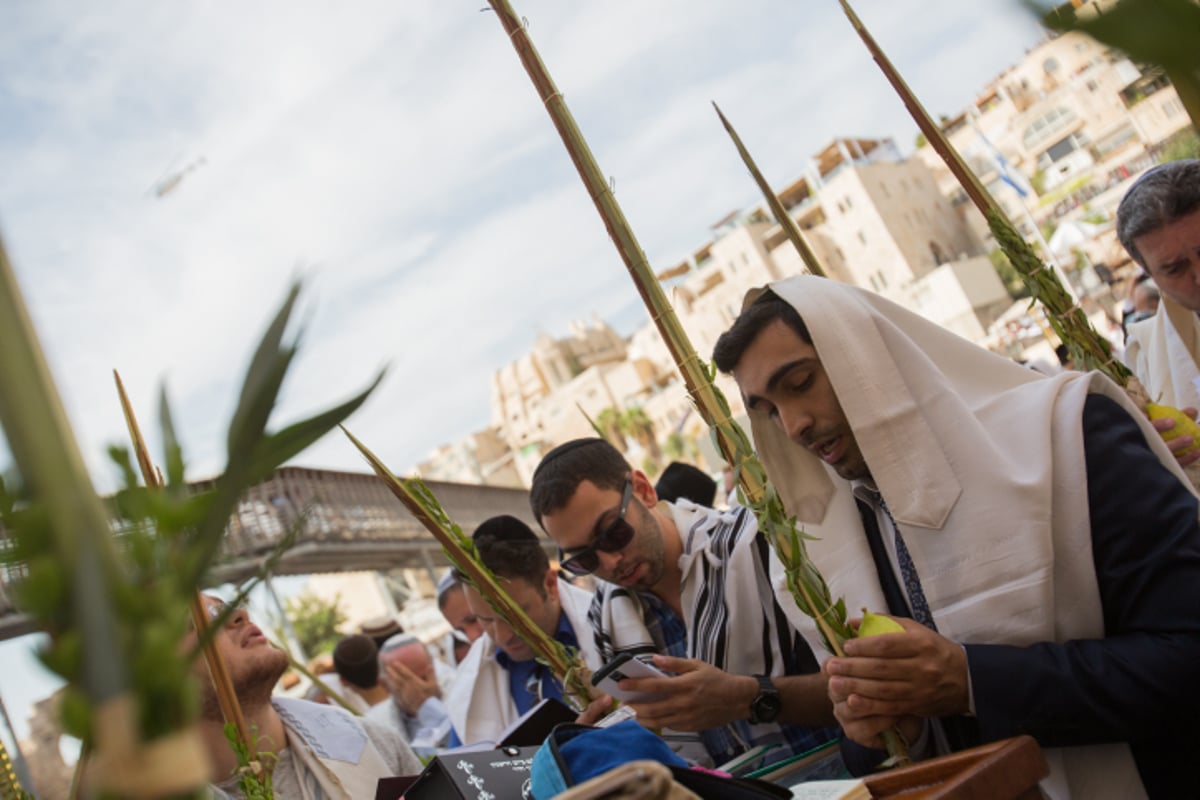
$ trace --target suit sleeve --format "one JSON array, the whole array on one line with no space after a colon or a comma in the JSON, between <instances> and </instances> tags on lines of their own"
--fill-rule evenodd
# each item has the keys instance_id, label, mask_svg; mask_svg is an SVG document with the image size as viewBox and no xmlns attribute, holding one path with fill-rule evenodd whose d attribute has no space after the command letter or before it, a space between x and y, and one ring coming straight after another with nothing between
<instances>
[{"instance_id":1,"label":"suit sleeve","mask_svg":"<svg viewBox=\"0 0 1200 800\"><path fill-rule=\"evenodd\" d=\"M1086 401L1083 423L1094 564L1100 591L1106 637L1028 646L966 645L981 739L988 741L1021 734L1031 734L1045 747L1156 739L1192 740L1199 705L1195 665L1200 664L1200 527L1197 500L1149 449L1138 426L1116 402L1095 394Z\"/></svg>"}]
</instances>

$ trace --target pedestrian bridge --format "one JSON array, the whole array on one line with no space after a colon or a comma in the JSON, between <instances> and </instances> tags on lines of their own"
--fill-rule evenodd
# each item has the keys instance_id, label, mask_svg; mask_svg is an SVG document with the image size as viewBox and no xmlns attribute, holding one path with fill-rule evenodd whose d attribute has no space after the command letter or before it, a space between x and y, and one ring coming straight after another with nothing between
<instances>
[{"instance_id":1,"label":"pedestrian bridge","mask_svg":"<svg viewBox=\"0 0 1200 800\"><path fill-rule=\"evenodd\" d=\"M272 575L300 575L313 573L445 566L449 564L436 541L374 474L286 467L245 493L228 525L222 550L211 572L211 584L238 582L254 575L291 528L298 527L296 541L283 556ZM487 518L502 514L513 515L534 526L525 489L430 481L426 482L448 514L468 534ZM21 566L0 566L0 641L33 631L35 626L13 606L11 584L20 579ZM193 485L200 492L212 484L201 482ZM8 536L0 527L0 543Z\"/></svg>"}]
</instances>

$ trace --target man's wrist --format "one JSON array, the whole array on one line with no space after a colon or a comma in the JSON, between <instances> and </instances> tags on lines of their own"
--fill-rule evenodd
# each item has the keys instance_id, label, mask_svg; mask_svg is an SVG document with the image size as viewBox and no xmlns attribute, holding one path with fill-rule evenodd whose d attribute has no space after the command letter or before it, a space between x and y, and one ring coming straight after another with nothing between
<instances>
[{"instance_id":1,"label":"man's wrist","mask_svg":"<svg viewBox=\"0 0 1200 800\"><path fill-rule=\"evenodd\" d=\"M755 677L747 675L730 675L734 680L729 695L730 699L729 703L737 711L733 719L751 719L751 707L759 692L759 685Z\"/></svg>"}]
</instances>

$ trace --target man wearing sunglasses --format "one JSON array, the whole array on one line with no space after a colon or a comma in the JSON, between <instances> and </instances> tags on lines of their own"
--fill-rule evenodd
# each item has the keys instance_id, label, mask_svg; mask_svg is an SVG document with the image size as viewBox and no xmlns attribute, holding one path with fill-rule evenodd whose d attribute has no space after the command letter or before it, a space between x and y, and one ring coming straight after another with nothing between
<instances>
[{"instance_id":1,"label":"man wearing sunglasses","mask_svg":"<svg viewBox=\"0 0 1200 800\"><path fill-rule=\"evenodd\" d=\"M831 707L812 652L779 607L769 579L772 554L749 511L740 507L724 513L686 501L660 504L652 482L603 439L591 438L571 441L548 452L534 474L530 497L533 514L560 550L561 568L576 575L592 574L600 580L590 614L605 661L622 652L641 657L674 677L622 681L622 687L667 696L661 701L633 704L643 725L699 732L710 754L720 764L758 744L780 745L768 754L768 763L807 751L836 738ZM817 766L811 778L841 769L836 753Z\"/></svg>"}]
</instances>

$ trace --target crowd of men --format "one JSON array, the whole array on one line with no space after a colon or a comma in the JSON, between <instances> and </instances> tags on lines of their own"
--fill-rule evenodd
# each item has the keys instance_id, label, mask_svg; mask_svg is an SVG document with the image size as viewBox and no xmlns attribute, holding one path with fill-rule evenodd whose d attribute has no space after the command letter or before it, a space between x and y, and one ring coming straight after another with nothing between
<instances>
[{"instance_id":1,"label":"crowd of men","mask_svg":"<svg viewBox=\"0 0 1200 800\"><path fill-rule=\"evenodd\" d=\"M533 475L529 503L540 534L515 517L490 518L473 533L475 550L542 632L575 650L592 670L625 653L666 673L620 683L653 699L629 703L641 721L698 764L718 765L759 745L770 745L767 762L817 750L807 777L863 774L884 762L881 734L897 728L918 760L1025 733L1038 739L1052 770L1040 789L1051 798L1194 797L1190 766L1200 708L1200 528L1197 495L1175 455L1193 443L1161 421L1152 425L1121 389L1098 373L1067 372L1049 378L989 353L866 290L803 275L754 291L713 354L718 369L733 376L748 411L757 452L788 513L809 536L808 550L834 597L896 618L904 631L845 642L845 656L830 657L813 620L798 610L783 567L747 508L718 500L712 479L653 482L602 438L565 442L547 453ZM411 635L347 637L333 654L340 683L366 713L359 719L336 708L270 697L287 661L239 611L219 637L248 717L279 750L275 783L280 797L353 797L376 776L417 772L416 754L490 741L543 698L562 698L562 686L480 593L451 572L438 586L438 605L458 637L452 672ZM1200 161L1183 161L1154 168L1135 181L1118 210L1118 237L1162 294L1157 313L1130 324L1128 360L1153 398L1194 411L1200 399ZM205 733L222 775L234 767L209 696ZM603 700L581 711L580 721L595 722L607 707ZM545 555L542 534L559 550L556 568Z\"/></svg>"}]
</instances>

